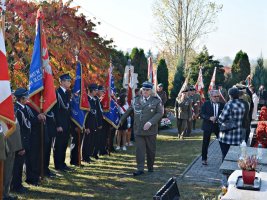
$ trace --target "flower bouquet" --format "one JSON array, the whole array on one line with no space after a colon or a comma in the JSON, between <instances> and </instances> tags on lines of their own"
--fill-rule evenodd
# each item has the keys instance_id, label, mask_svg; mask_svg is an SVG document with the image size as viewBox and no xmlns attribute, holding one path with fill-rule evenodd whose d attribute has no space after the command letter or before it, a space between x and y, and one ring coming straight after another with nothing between
<instances>
[{"instance_id":1,"label":"flower bouquet","mask_svg":"<svg viewBox=\"0 0 267 200\"><path fill-rule=\"evenodd\" d=\"M260 121L259 123L258 121L258 125L256 131L256 145L255 143L254 147L257 147L260 142L263 146L263 147L267 147L267 123L262 121Z\"/></svg>"},{"instance_id":2,"label":"flower bouquet","mask_svg":"<svg viewBox=\"0 0 267 200\"><path fill-rule=\"evenodd\" d=\"M244 184L248 184L250 185L254 184L254 181L256 172L257 164L258 166L258 161L256 155L251 155L253 156L247 156L243 159L239 159L238 161L238 165L241 170L242 168L242 176Z\"/></svg>"},{"instance_id":3,"label":"flower bouquet","mask_svg":"<svg viewBox=\"0 0 267 200\"><path fill-rule=\"evenodd\" d=\"M267 121L267 107L265 106L264 105L261 109L259 117L259 121Z\"/></svg>"}]
</instances>

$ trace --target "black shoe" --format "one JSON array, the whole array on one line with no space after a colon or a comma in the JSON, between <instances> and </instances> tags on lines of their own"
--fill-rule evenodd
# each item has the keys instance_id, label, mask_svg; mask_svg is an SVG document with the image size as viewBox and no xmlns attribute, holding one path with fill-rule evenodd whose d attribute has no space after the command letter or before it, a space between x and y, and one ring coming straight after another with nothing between
<instances>
[{"instance_id":1,"label":"black shoe","mask_svg":"<svg viewBox=\"0 0 267 200\"><path fill-rule=\"evenodd\" d=\"M22 194L27 192L29 190L27 188L21 185L20 187L13 188L12 191L18 193Z\"/></svg>"},{"instance_id":2,"label":"black shoe","mask_svg":"<svg viewBox=\"0 0 267 200\"><path fill-rule=\"evenodd\" d=\"M73 171L73 169L69 168L71 167L66 166L62 169L65 171Z\"/></svg>"},{"instance_id":3,"label":"black shoe","mask_svg":"<svg viewBox=\"0 0 267 200\"><path fill-rule=\"evenodd\" d=\"M99 154L103 156L104 155L108 155L108 152L106 151L102 152Z\"/></svg>"},{"instance_id":4,"label":"black shoe","mask_svg":"<svg viewBox=\"0 0 267 200\"><path fill-rule=\"evenodd\" d=\"M138 176L144 174L144 171L139 171L139 170L135 172L133 172L133 176Z\"/></svg>"},{"instance_id":5,"label":"black shoe","mask_svg":"<svg viewBox=\"0 0 267 200\"><path fill-rule=\"evenodd\" d=\"M48 173L47 171L44 175L44 176L49 178L56 177L56 174L50 171Z\"/></svg>"},{"instance_id":6,"label":"black shoe","mask_svg":"<svg viewBox=\"0 0 267 200\"><path fill-rule=\"evenodd\" d=\"M37 186L41 185L40 184L39 181L26 180L25 182L30 185Z\"/></svg>"},{"instance_id":7,"label":"black shoe","mask_svg":"<svg viewBox=\"0 0 267 200\"><path fill-rule=\"evenodd\" d=\"M99 159L98 155L94 155L93 157L97 160Z\"/></svg>"}]
</instances>

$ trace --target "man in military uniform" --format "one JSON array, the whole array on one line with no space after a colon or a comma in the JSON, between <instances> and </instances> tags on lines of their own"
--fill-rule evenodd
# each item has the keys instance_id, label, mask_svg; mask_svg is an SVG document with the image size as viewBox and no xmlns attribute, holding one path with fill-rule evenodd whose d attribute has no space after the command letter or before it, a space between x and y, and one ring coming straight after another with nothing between
<instances>
[{"instance_id":1,"label":"man in military uniform","mask_svg":"<svg viewBox=\"0 0 267 200\"><path fill-rule=\"evenodd\" d=\"M163 110L162 106L161 101L158 97L151 95L152 93L153 84L147 81L142 84L142 95L135 97L133 104L123 115L120 121L121 125L133 111L134 115L134 129L136 149L136 153L137 171L134 172L133 175L136 176L144 174L145 154L147 154L147 164L148 172L153 172L154 168L153 169L154 164L156 149L156 138L158 131L158 123L162 116Z\"/></svg>"},{"instance_id":2,"label":"man in military uniform","mask_svg":"<svg viewBox=\"0 0 267 200\"><path fill-rule=\"evenodd\" d=\"M175 110L177 122L178 134L178 139L183 139L185 135L185 130L186 132L188 120L192 120L192 102L188 96L188 89L184 89L178 96L176 99L175 104Z\"/></svg>"},{"instance_id":3,"label":"man in military uniform","mask_svg":"<svg viewBox=\"0 0 267 200\"><path fill-rule=\"evenodd\" d=\"M70 126L70 94L68 91L71 85L71 78L68 74L64 74L60 76L60 87L57 89L56 94L57 98L57 102L55 106L55 115L57 131L54 144L54 156L55 168L58 170L63 171L67 171L71 170L66 164L65 162L66 152L70 134L69 132Z\"/></svg>"},{"instance_id":4,"label":"man in military uniform","mask_svg":"<svg viewBox=\"0 0 267 200\"><path fill-rule=\"evenodd\" d=\"M193 131L196 127L195 128L196 122L196 121L199 117L200 109L201 97L199 93L197 93L195 88L193 86L192 89L192 107L193 111L192 118L192 123Z\"/></svg>"}]
</instances>

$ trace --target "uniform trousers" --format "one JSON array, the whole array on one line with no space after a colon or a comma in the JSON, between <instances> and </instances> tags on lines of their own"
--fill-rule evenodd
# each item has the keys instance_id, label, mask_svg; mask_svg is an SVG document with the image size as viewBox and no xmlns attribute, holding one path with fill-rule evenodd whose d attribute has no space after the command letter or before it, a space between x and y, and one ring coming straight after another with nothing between
<instances>
[{"instance_id":1,"label":"uniform trousers","mask_svg":"<svg viewBox=\"0 0 267 200\"><path fill-rule=\"evenodd\" d=\"M181 137L179 136L183 137L185 134L185 133L187 126L187 121L189 120L185 119L178 119L177 117L177 123L178 133L178 137Z\"/></svg>"},{"instance_id":2,"label":"uniform trousers","mask_svg":"<svg viewBox=\"0 0 267 200\"><path fill-rule=\"evenodd\" d=\"M7 155L7 156L4 162L4 171L3 188L3 197L5 198L9 197L10 187L12 179L13 169L14 162L15 158L15 152L9 152Z\"/></svg>"},{"instance_id":3,"label":"uniform trousers","mask_svg":"<svg viewBox=\"0 0 267 200\"><path fill-rule=\"evenodd\" d=\"M65 162L67 146L68 146L69 134L69 132L64 130L63 132L57 132L54 144L54 156L55 168L58 169L64 169L66 166Z\"/></svg>"},{"instance_id":4,"label":"uniform trousers","mask_svg":"<svg viewBox=\"0 0 267 200\"><path fill-rule=\"evenodd\" d=\"M70 164L74 165L78 165L79 163L79 155L78 155L80 151L79 148L81 149L81 146L83 137L83 133L77 133L76 131L72 130L71 144L70 149ZM80 134L80 138L79 135L78 134ZM80 139L80 142L79 140Z\"/></svg>"},{"instance_id":5,"label":"uniform trousers","mask_svg":"<svg viewBox=\"0 0 267 200\"><path fill-rule=\"evenodd\" d=\"M90 133L88 134L84 134L82 145L82 157L83 161L88 161L90 160L90 156L92 156L94 151L95 146L94 142L95 138L95 136L97 133L97 131L95 130L90 130Z\"/></svg>"},{"instance_id":6,"label":"uniform trousers","mask_svg":"<svg viewBox=\"0 0 267 200\"><path fill-rule=\"evenodd\" d=\"M145 153L147 157L147 166L148 170L153 170L154 160L155 162L156 146L156 139L157 135L155 134L156 135L151 135L145 136L137 135L135 136L136 154L137 170L140 171L144 171L145 159Z\"/></svg>"}]
</instances>

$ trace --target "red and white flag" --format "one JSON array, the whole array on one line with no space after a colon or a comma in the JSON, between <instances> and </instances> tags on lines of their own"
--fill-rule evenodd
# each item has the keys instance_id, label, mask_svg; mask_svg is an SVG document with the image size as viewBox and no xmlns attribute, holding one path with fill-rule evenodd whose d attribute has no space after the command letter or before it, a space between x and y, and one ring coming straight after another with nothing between
<instances>
[{"instance_id":1,"label":"red and white flag","mask_svg":"<svg viewBox=\"0 0 267 200\"><path fill-rule=\"evenodd\" d=\"M147 73L148 80L149 82L154 83L154 79L153 64L151 55L148 59L148 75Z\"/></svg>"},{"instance_id":2,"label":"red and white flag","mask_svg":"<svg viewBox=\"0 0 267 200\"><path fill-rule=\"evenodd\" d=\"M8 65L6 55L6 51L4 37L3 32L1 26L0 27L0 120L4 122L5 123L7 127L7 131L5 132L4 133L7 138L15 129L15 119L14 108L11 94L10 81L9 75L8 72Z\"/></svg>"},{"instance_id":3,"label":"red and white flag","mask_svg":"<svg viewBox=\"0 0 267 200\"><path fill-rule=\"evenodd\" d=\"M209 86L208 91L215 89L215 82L216 74L216 70L217 66L216 68L215 66L212 78Z\"/></svg>"},{"instance_id":4,"label":"red and white flag","mask_svg":"<svg viewBox=\"0 0 267 200\"><path fill-rule=\"evenodd\" d=\"M130 69L129 68L128 83L127 98L127 102L130 107L131 105L131 103L133 98L132 91L133 93L132 89L133 90L132 78Z\"/></svg>"},{"instance_id":5,"label":"red and white flag","mask_svg":"<svg viewBox=\"0 0 267 200\"><path fill-rule=\"evenodd\" d=\"M202 73L202 67L200 67L198 78L196 83L195 86L196 91L200 94L201 98L202 103L203 102L205 101L204 90L203 76Z\"/></svg>"}]
</instances>

